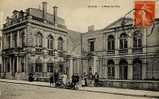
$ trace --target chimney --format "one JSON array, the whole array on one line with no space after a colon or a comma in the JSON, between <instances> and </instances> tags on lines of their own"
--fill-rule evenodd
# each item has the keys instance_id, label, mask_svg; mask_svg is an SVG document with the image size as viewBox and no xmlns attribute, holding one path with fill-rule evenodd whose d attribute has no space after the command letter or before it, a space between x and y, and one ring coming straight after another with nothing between
<instances>
[{"instance_id":1,"label":"chimney","mask_svg":"<svg viewBox=\"0 0 159 99\"><path fill-rule=\"evenodd\" d=\"M57 16L57 8L59 7L55 6L53 8L53 21L55 26L56 24L57 18L56 20Z\"/></svg>"},{"instance_id":2,"label":"chimney","mask_svg":"<svg viewBox=\"0 0 159 99\"><path fill-rule=\"evenodd\" d=\"M47 2L42 2L42 10L43 18L46 19L47 9Z\"/></svg>"},{"instance_id":3,"label":"chimney","mask_svg":"<svg viewBox=\"0 0 159 99\"><path fill-rule=\"evenodd\" d=\"M92 32L95 31L95 26L93 25L89 26L88 27L88 32Z\"/></svg>"}]
</instances>

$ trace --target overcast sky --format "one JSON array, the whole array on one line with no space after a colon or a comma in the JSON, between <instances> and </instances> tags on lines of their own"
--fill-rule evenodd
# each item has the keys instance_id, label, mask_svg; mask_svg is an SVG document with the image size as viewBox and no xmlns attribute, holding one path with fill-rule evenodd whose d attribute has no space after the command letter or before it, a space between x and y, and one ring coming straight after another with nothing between
<instances>
[{"instance_id":1,"label":"overcast sky","mask_svg":"<svg viewBox=\"0 0 159 99\"><path fill-rule=\"evenodd\" d=\"M81 32L86 32L89 25L95 25L95 28L98 29L105 27L112 22L123 16L126 13L132 9L133 9L134 5L134 0L0 0L0 24L4 23L4 20L6 17L11 15L13 10L16 9L18 10L30 8L37 8L41 7L41 2L43 1L47 1L48 3L48 12L52 13L52 6L57 5L58 7L58 16L63 17L65 20L66 26L70 29L75 30ZM88 5L93 5L96 4L100 6L103 4L106 5L117 5L121 7L114 7L112 8L104 7L105 8L99 7L96 8L88 7ZM159 13L157 13L159 8L159 4L157 4L156 7L156 17L158 17L159 15ZM155 2L158 3L159 3L159 2Z\"/></svg>"}]
</instances>

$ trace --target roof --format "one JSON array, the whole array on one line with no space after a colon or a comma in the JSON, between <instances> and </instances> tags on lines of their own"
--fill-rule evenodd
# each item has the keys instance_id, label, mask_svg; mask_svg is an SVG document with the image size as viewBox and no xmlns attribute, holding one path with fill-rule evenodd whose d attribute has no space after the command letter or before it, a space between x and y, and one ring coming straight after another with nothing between
<instances>
[{"instance_id":1,"label":"roof","mask_svg":"<svg viewBox=\"0 0 159 99\"><path fill-rule=\"evenodd\" d=\"M36 17L43 18L43 14L42 10L35 8L29 8L29 14ZM46 20L47 20L53 23L54 20L53 19L54 16L52 15L54 14L46 13ZM63 18L57 16L57 19L56 20L58 24L66 25L65 24L65 22Z\"/></svg>"}]
</instances>

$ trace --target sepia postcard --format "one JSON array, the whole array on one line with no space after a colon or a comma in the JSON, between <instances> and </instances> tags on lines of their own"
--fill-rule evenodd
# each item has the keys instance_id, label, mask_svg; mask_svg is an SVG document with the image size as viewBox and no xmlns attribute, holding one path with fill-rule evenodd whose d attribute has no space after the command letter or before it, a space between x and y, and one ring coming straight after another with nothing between
<instances>
[{"instance_id":1,"label":"sepia postcard","mask_svg":"<svg viewBox=\"0 0 159 99\"><path fill-rule=\"evenodd\" d=\"M0 0L0 99L120 99L159 99L159 0Z\"/></svg>"}]
</instances>

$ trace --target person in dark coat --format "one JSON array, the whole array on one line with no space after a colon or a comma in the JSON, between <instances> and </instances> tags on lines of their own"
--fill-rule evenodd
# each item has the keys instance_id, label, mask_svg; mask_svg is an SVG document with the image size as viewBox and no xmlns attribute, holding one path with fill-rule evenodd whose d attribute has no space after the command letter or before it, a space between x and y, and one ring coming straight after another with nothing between
<instances>
[{"instance_id":1,"label":"person in dark coat","mask_svg":"<svg viewBox=\"0 0 159 99\"><path fill-rule=\"evenodd\" d=\"M32 82L34 80L33 75L32 73L29 73L29 81Z\"/></svg>"},{"instance_id":2,"label":"person in dark coat","mask_svg":"<svg viewBox=\"0 0 159 99\"><path fill-rule=\"evenodd\" d=\"M72 77L72 85L73 89L75 89L76 81L75 74L73 74Z\"/></svg>"},{"instance_id":3,"label":"person in dark coat","mask_svg":"<svg viewBox=\"0 0 159 99\"><path fill-rule=\"evenodd\" d=\"M50 78L50 88L53 84L53 75L51 75Z\"/></svg>"},{"instance_id":4,"label":"person in dark coat","mask_svg":"<svg viewBox=\"0 0 159 99\"><path fill-rule=\"evenodd\" d=\"M76 73L75 78L75 89L78 89L79 81L79 77L78 73Z\"/></svg>"},{"instance_id":5,"label":"person in dark coat","mask_svg":"<svg viewBox=\"0 0 159 99\"><path fill-rule=\"evenodd\" d=\"M94 79L94 83L95 81L94 86L97 86L99 81L99 76L97 72L95 72Z\"/></svg>"},{"instance_id":6,"label":"person in dark coat","mask_svg":"<svg viewBox=\"0 0 159 99\"><path fill-rule=\"evenodd\" d=\"M87 75L85 71L84 74L85 75L83 75L85 83L85 86L87 86Z\"/></svg>"},{"instance_id":7,"label":"person in dark coat","mask_svg":"<svg viewBox=\"0 0 159 99\"><path fill-rule=\"evenodd\" d=\"M59 74L56 70L54 74L54 77L55 87L59 79Z\"/></svg>"}]
</instances>

